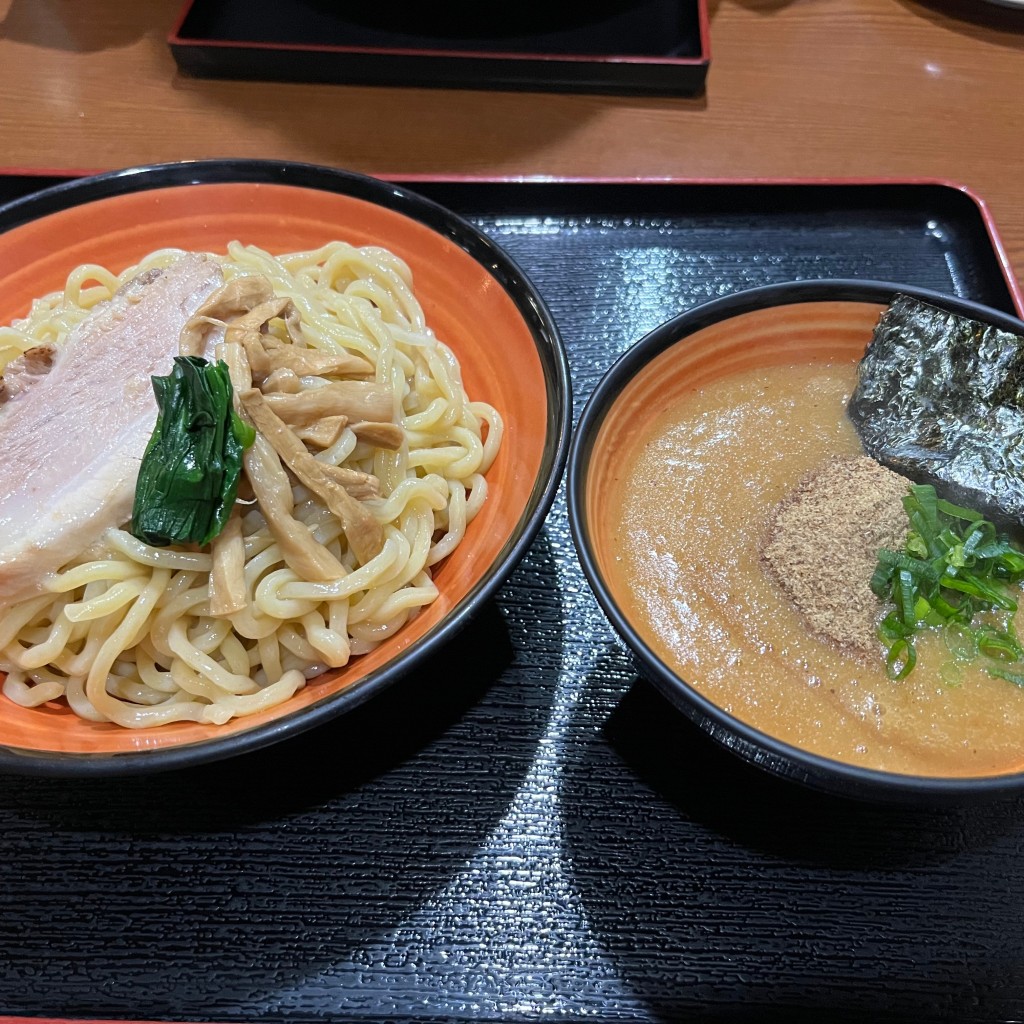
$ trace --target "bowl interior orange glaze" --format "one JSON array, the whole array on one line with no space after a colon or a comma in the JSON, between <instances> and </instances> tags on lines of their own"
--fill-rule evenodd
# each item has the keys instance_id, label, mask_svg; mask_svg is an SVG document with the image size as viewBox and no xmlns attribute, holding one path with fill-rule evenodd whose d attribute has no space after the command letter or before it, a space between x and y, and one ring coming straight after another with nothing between
<instances>
[{"instance_id":1,"label":"bowl interior orange glaze","mask_svg":"<svg viewBox=\"0 0 1024 1024\"><path fill-rule=\"evenodd\" d=\"M63 209L0 233L0 323L25 314L33 298L62 288L69 271L83 263L98 263L118 273L155 249L170 247L223 253L233 239L276 253L315 248L332 239L389 248L411 267L415 292L436 335L456 352L469 396L494 404L504 419L507 433L496 461L488 473L489 498L458 550L435 572L441 595L426 611L374 651L316 679L284 706L218 727L179 723L140 731L84 721L60 705L25 710L0 697L0 743L16 750L111 755L214 741L299 714L353 686L423 639L477 588L518 535L551 466L551 388L538 352L538 338L501 282L475 258L433 228L398 211L355 196L290 185L247 181L185 185L127 192Z\"/></svg>"},{"instance_id":2,"label":"bowl interior orange glaze","mask_svg":"<svg viewBox=\"0 0 1024 1024\"><path fill-rule=\"evenodd\" d=\"M586 480L584 513L592 552L613 596L620 597L623 583L616 571L615 541L605 499L611 493L610 482L632 455L637 437L647 434L647 428L663 411L714 382L745 370L796 363L855 361L861 357L884 305L860 302L816 302L765 307L713 324L679 340L643 366L622 390L606 412L590 453Z\"/></svg>"}]
</instances>

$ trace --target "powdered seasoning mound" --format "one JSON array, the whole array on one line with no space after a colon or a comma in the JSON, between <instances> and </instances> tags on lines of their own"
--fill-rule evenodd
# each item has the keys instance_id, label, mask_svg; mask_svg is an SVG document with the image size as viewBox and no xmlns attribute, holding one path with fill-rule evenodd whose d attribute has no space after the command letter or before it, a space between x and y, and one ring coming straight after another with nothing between
<instances>
[{"instance_id":1,"label":"powdered seasoning mound","mask_svg":"<svg viewBox=\"0 0 1024 1024\"><path fill-rule=\"evenodd\" d=\"M884 607L869 587L879 548L902 549L908 529L902 498L909 490L909 481L866 456L835 456L819 469L807 475L775 509L761 550L766 570L796 607L810 630L818 636L864 658L879 658L883 649L875 632Z\"/></svg>"}]
</instances>

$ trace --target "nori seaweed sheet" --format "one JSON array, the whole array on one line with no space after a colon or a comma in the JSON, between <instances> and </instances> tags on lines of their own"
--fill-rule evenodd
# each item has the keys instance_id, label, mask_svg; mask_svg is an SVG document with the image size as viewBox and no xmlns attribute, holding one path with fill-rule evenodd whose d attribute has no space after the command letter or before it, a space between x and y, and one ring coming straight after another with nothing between
<instances>
[{"instance_id":1,"label":"nori seaweed sheet","mask_svg":"<svg viewBox=\"0 0 1024 1024\"><path fill-rule=\"evenodd\" d=\"M1000 521L1024 525L1024 338L936 307L900 293L882 315L860 366L858 383L847 408L866 452L878 461L917 482L932 483L940 494Z\"/></svg>"}]
</instances>

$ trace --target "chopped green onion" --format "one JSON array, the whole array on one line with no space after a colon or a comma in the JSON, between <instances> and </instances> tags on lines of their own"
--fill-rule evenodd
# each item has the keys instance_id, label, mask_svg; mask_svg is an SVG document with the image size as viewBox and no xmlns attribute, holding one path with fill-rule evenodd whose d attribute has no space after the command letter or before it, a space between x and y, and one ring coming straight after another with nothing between
<instances>
[{"instance_id":1,"label":"chopped green onion","mask_svg":"<svg viewBox=\"0 0 1024 1024\"><path fill-rule=\"evenodd\" d=\"M900 639L891 645L887 654L886 663L887 674L895 681L901 680L907 677L912 670L916 662L916 652L914 647L908 639Z\"/></svg>"},{"instance_id":2,"label":"chopped green onion","mask_svg":"<svg viewBox=\"0 0 1024 1024\"><path fill-rule=\"evenodd\" d=\"M990 658L1005 661L1015 661L1021 659L1024 653L1016 637L1007 631L998 630L990 626L980 626L975 632L979 652Z\"/></svg>"},{"instance_id":3,"label":"chopped green onion","mask_svg":"<svg viewBox=\"0 0 1024 1024\"><path fill-rule=\"evenodd\" d=\"M952 503L944 499L935 498L935 506L938 511L949 517L971 522L981 522L984 518L981 513ZM929 485L914 485L921 488L928 487L934 496L934 488Z\"/></svg>"},{"instance_id":4,"label":"chopped green onion","mask_svg":"<svg viewBox=\"0 0 1024 1024\"><path fill-rule=\"evenodd\" d=\"M1004 680L1024 689L1024 671L1013 671L997 666L987 667L988 675Z\"/></svg>"},{"instance_id":5,"label":"chopped green onion","mask_svg":"<svg viewBox=\"0 0 1024 1024\"><path fill-rule=\"evenodd\" d=\"M959 622L949 622L943 629L943 639L947 648L956 660L964 662L973 660L978 655L978 641L975 633Z\"/></svg>"},{"instance_id":6,"label":"chopped green onion","mask_svg":"<svg viewBox=\"0 0 1024 1024\"><path fill-rule=\"evenodd\" d=\"M940 668L940 680L949 688L956 688L960 686L962 682L962 675L960 666L954 661L950 662L945 662Z\"/></svg>"},{"instance_id":7,"label":"chopped green onion","mask_svg":"<svg viewBox=\"0 0 1024 1024\"><path fill-rule=\"evenodd\" d=\"M878 636L887 647L886 670L892 680L905 679L917 663L913 637L924 628L942 627L946 645L957 660L964 661L979 655L1000 663L987 671L1024 687L1024 649L1011 630L1001 630L989 625L973 625L976 614L988 611L1016 612L1018 600L1010 588L1024 580L1024 553L979 513L937 497L931 485L912 485L902 502L910 525L903 551L881 550L869 585L876 596L895 605L878 626ZM1020 673L1005 666L1022 661Z\"/></svg>"}]
</instances>

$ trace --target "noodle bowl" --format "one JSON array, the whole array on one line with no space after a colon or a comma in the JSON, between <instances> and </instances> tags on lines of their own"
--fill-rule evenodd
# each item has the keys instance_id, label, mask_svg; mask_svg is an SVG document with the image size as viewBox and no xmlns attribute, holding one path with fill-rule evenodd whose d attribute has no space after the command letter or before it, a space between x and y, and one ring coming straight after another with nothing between
<instances>
[{"instance_id":1,"label":"noodle bowl","mask_svg":"<svg viewBox=\"0 0 1024 1024\"><path fill-rule=\"evenodd\" d=\"M487 497L486 473L500 446L503 428L495 408L466 396L457 359L427 326L406 265L387 250L333 242L318 249L275 256L235 242L217 260L227 283L260 276L297 312L300 345L322 353L350 353L370 365L370 379L391 394L391 416L404 438L398 447L382 447L349 424L312 456L318 463L378 481L379 495L360 500L382 531L380 549L364 561L357 556L341 522L315 490L286 474L271 443L261 433L245 458L250 494L236 506L244 600L234 611L210 609L217 560L213 550L150 546L118 527L41 582L40 592L4 607L0 619L0 667L8 674L2 692L22 707L63 699L82 718L138 728L179 721L219 724L281 704L314 677L376 647L438 597L431 570L456 548ZM119 276L92 264L75 269L62 292L37 301L26 319L0 331L0 366L39 344L62 345L74 327L136 276L172 265L181 252L161 249ZM298 573L259 496L268 491L341 569L333 579L314 579ZM250 368L237 347L220 339L213 354L228 361L237 393L251 383ZM328 382L287 372L263 389L280 394L316 392ZM274 345L296 345L281 317L272 317L263 330ZM210 316L209 325L217 335L224 327Z\"/></svg>"}]
</instances>

